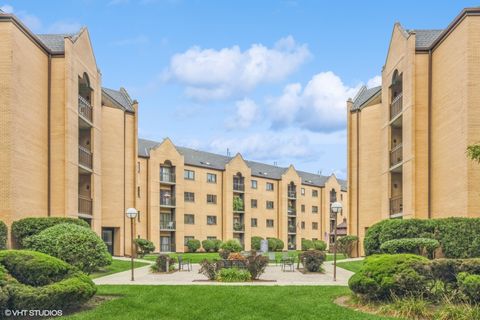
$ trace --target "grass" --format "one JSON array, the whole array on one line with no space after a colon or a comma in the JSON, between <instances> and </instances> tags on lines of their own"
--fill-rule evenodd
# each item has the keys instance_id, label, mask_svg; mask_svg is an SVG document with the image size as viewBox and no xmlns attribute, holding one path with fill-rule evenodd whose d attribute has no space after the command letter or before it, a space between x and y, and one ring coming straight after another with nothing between
<instances>
[{"instance_id":1,"label":"grass","mask_svg":"<svg viewBox=\"0 0 480 320\"><path fill-rule=\"evenodd\" d=\"M207 319L211 320L240 319L310 319L335 320L339 319L360 320L377 320L390 318L362 313L339 306L332 301L338 296L349 294L349 289L345 287L333 286L131 286L99 286L98 294L118 297L105 302L93 309L72 315L65 318L80 320L113 319L117 320L146 319Z\"/></svg>"},{"instance_id":2,"label":"grass","mask_svg":"<svg viewBox=\"0 0 480 320\"><path fill-rule=\"evenodd\" d=\"M129 261L113 259L112 264L106 267L101 269L100 271L90 274L90 278L95 279L93 278L98 278L104 276L120 272L130 270L131 266L131 262ZM147 265L147 263L134 261L134 267L136 268L141 267Z\"/></svg>"},{"instance_id":3,"label":"grass","mask_svg":"<svg viewBox=\"0 0 480 320\"><path fill-rule=\"evenodd\" d=\"M192 263L198 263L205 259L210 259L208 260L216 259L220 258L218 253L211 253L200 252L196 253L173 253L168 255L173 257L177 257L178 255L182 255L186 259L190 259ZM144 259L152 261L155 261L158 254L145 255ZM276 252L275 254L277 261L280 261L283 255L283 252ZM333 261L333 254L327 254L327 261ZM342 260L346 258L341 254L337 254L337 260ZM296 258L301 251L296 251L292 253Z\"/></svg>"},{"instance_id":4,"label":"grass","mask_svg":"<svg viewBox=\"0 0 480 320\"><path fill-rule=\"evenodd\" d=\"M363 264L363 260L357 260L359 261L355 261L341 262L337 263L337 266L350 271L356 273L359 271Z\"/></svg>"}]
</instances>

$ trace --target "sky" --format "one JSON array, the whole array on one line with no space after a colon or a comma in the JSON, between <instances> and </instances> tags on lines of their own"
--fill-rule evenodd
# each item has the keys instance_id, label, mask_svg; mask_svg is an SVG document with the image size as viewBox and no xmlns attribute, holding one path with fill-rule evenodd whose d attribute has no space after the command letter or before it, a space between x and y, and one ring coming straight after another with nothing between
<instances>
[{"instance_id":1,"label":"sky","mask_svg":"<svg viewBox=\"0 0 480 320\"><path fill-rule=\"evenodd\" d=\"M225 155L240 152L245 159L286 166L293 164L297 169L327 175L334 173L341 178L346 178L346 100L356 94L363 84L369 87L380 85L380 77L394 23L399 22L407 29L444 29L464 7L479 6L475 1L402 1L400 5L386 1L304 1L300 0L256 1L144 0L0 1L0 9L15 14L35 33L73 33L83 26L88 28L104 87L116 89L123 87L139 102L139 137L160 141L169 136L175 144Z\"/></svg>"}]
</instances>

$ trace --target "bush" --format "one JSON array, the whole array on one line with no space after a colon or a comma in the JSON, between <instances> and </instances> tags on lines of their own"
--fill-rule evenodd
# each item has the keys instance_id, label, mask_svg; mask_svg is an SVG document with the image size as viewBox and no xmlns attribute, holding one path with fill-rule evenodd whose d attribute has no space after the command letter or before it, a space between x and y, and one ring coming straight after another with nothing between
<instances>
[{"instance_id":1,"label":"bush","mask_svg":"<svg viewBox=\"0 0 480 320\"><path fill-rule=\"evenodd\" d=\"M358 237L353 235L346 235L348 236L343 236L338 238L337 242L338 250L341 253L346 257L351 257L352 252L354 247L358 240Z\"/></svg>"},{"instance_id":2,"label":"bush","mask_svg":"<svg viewBox=\"0 0 480 320\"><path fill-rule=\"evenodd\" d=\"M301 247L302 251L306 251L309 250L314 249L314 244L312 240L304 239L302 239L301 243Z\"/></svg>"},{"instance_id":3,"label":"bush","mask_svg":"<svg viewBox=\"0 0 480 320\"><path fill-rule=\"evenodd\" d=\"M220 248L223 250L229 251L229 253L234 252L241 252L243 248L239 241L236 239L230 239L232 240L227 240L227 241L221 244Z\"/></svg>"},{"instance_id":4,"label":"bush","mask_svg":"<svg viewBox=\"0 0 480 320\"><path fill-rule=\"evenodd\" d=\"M466 296L468 300L474 303L480 302L480 275L476 275L470 274L466 272L460 272L457 277L458 285L460 292Z\"/></svg>"},{"instance_id":5,"label":"bush","mask_svg":"<svg viewBox=\"0 0 480 320\"><path fill-rule=\"evenodd\" d=\"M313 240L313 245L315 250L325 251L327 247L327 245L325 241L319 240Z\"/></svg>"},{"instance_id":6,"label":"bush","mask_svg":"<svg viewBox=\"0 0 480 320\"><path fill-rule=\"evenodd\" d=\"M370 227L367 232L364 241L365 254L369 255L377 253L381 253L381 245L385 242L390 240L408 238L430 238L438 240L442 249L444 255L448 258L465 258L480 257L480 238L476 235L480 234L480 218L447 218L443 219L429 219L425 220L417 219L396 219L384 220Z\"/></svg>"},{"instance_id":7,"label":"bush","mask_svg":"<svg viewBox=\"0 0 480 320\"><path fill-rule=\"evenodd\" d=\"M189 252L196 252L201 246L201 244L199 240L197 239L189 239L186 244L186 245L188 248Z\"/></svg>"},{"instance_id":8,"label":"bush","mask_svg":"<svg viewBox=\"0 0 480 320\"><path fill-rule=\"evenodd\" d=\"M58 259L42 253L24 250L20 251L16 250L5 250L0 253L0 274L4 275L8 273L8 281L1 281L0 294L0 304L8 302L8 309L17 309L64 310L78 307L90 299L96 292L95 286L91 279L84 274L68 264Z\"/></svg>"},{"instance_id":9,"label":"bush","mask_svg":"<svg viewBox=\"0 0 480 320\"><path fill-rule=\"evenodd\" d=\"M78 268L88 274L96 270L101 267L111 264L112 259L104 242L90 229L78 225L65 223L56 225L46 229L37 234L24 239L23 242L26 248L44 253L58 258Z\"/></svg>"},{"instance_id":10,"label":"bush","mask_svg":"<svg viewBox=\"0 0 480 320\"><path fill-rule=\"evenodd\" d=\"M207 259L205 259L200 262L200 266L199 273L204 275L210 280L215 280L217 275L217 273L220 269L220 266L217 260L210 261Z\"/></svg>"},{"instance_id":11,"label":"bush","mask_svg":"<svg viewBox=\"0 0 480 320\"><path fill-rule=\"evenodd\" d=\"M228 257L228 260L242 261L246 261L247 260L245 256L244 257L241 253L235 252L231 253L230 253Z\"/></svg>"},{"instance_id":12,"label":"bush","mask_svg":"<svg viewBox=\"0 0 480 320\"><path fill-rule=\"evenodd\" d=\"M299 257L305 269L310 272L322 272L323 270L322 265L325 260L326 260L326 256L325 252L317 250L308 250L306 251L301 253Z\"/></svg>"},{"instance_id":13,"label":"bush","mask_svg":"<svg viewBox=\"0 0 480 320\"><path fill-rule=\"evenodd\" d=\"M214 244L214 251L217 252L218 252L222 244L222 241L219 239L214 239L216 240L212 240Z\"/></svg>"},{"instance_id":14,"label":"bush","mask_svg":"<svg viewBox=\"0 0 480 320\"><path fill-rule=\"evenodd\" d=\"M69 223L85 227L90 229L90 227L86 221L79 219L75 218L53 217L42 217L38 218L30 217L32 218L27 218L16 221L14 221L11 228L13 237L18 247L23 247L23 240L28 237L37 234L46 229L59 224Z\"/></svg>"},{"instance_id":15,"label":"bush","mask_svg":"<svg viewBox=\"0 0 480 320\"><path fill-rule=\"evenodd\" d=\"M382 244L380 248L382 252L390 254L407 253L411 253L431 257L433 258L434 252L439 246L439 242L435 239L423 238L406 238L402 239L396 239L387 241Z\"/></svg>"},{"instance_id":16,"label":"bush","mask_svg":"<svg viewBox=\"0 0 480 320\"><path fill-rule=\"evenodd\" d=\"M428 279L417 271L416 266L423 263L428 263L428 259L420 256L409 254L397 254L395 255L374 255L366 258L360 270L349 279L349 287L355 293L368 299L375 300L389 300L395 296L401 298L409 296L424 297L428 292Z\"/></svg>"},{"instance_id":17,"label":"bush","mask_svg":"<svg viewBox=\"0 0 480 320\"><path fill-rule=\"evenodd\" d=\"M284 243L281 239L277 238L275 239L277 243L276 247L276 251L282 251L284 248Z\"/></svg>"},{"instance_id":18,"label":"bush","mask_svg":"<svg viewBox=\"0 0 480 320\"><path fill-rule=\"evenodd\" d=\"M247 260L247 268L251 275L252 280L253 279L259 279L260 276L264 273L266 268L268 265L268 258L262 255L258 255L252 254L246 258Z\"/></svg>"},{"instance_id":19,"label":"bush","mask_svg":"<svg viewBox=\"0 0 480 320\"><path fill-rule=\"evenodd\" d=\"M254 236L252 237L251 238L251 249L254 250L261 250L261 242L263 239L263 238L258 236Z\"/></svg>"},{"instance_id":20,"label":"bush","mask_svg":"<svg viewBox=\"0 0 480 320\"><path fill-rule=\"evenodd\" d=\"M150 253L154 251L155 249L154 243L146 239L145 239L138 238L134 240L134 242L137 248L137 252L140 257L143 258L145 255Z\"/></svg>"},{"instance_id":21,"label":"bush","mask_svg":"<svg viewBox=\"0 0 480 320\"><path fill-rule=\"evenodd\" d=\"M221 282L244 282L249 281L251 280L251 276L249 272L250 271L240 269L232 268L224 268L219 271L217 275L217 280Z\"/></svg>"},{"instance_id":22,"label":"bush","mask_svg":"<svg viewBox=\"0 0 480 320\"><path fill-rule=\"evenodd\" d=\"M175 264L177 261L175 257L170 257L169 255L165 254L160 254L157 258L154 264L150 267L153 272L167 272L175 270Z\"/></svg>"},{"instance_id":23,"label":"bush","mask_svg":"<svg viewBox=\"0 0 480 320\"><path fill-rule=\"evenodd\" d=\"M202 247L205 251L206 252L214 252L215 250L215 242L214 244L213 240L209 240L207 239L202 241Z\"/></svg>"},{"instance_id":24,"label":"bush","mask_svg":"<svg viewBox=\"0 0 480 320\"><path fill-rule=\"evenodd\" d=\"M268 244L268 250L271 251L276 251L277 249L277 244L278 244L276 240L276 238L267 238Z\"/></svg>"},{"instance_id":25,"label":"bush","mask_svg":"<svg viewBox=\"0 0 480 320\"><path fill-rule=\"evenodd\" d=\"M0 221L0 250L3 250L7 248L8 229L6 225L3 221ZM0 299L1 300L1 297ZM0 303L1 305L1 302Z\"/></svg>"}]
</instances>

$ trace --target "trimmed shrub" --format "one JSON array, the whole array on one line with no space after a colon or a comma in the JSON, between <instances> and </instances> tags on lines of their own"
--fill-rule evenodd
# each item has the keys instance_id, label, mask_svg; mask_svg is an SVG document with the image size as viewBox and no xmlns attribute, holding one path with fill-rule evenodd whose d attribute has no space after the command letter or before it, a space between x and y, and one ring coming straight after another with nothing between
<instances>
[{"instance_id":1,"label":"trimmed shrub","mask_svg":"<svg viewBox=\"0 0 480 320\"><path fill-rule=\"evenodd\" d=\"M422 297L428 294L428 289L427 278L418 272L416 265L424 263L429 263L428 259L421 256L409 254L404 254L386 255L374 255L366 258L360 270L349 279L349 287L355 293L368 299L375 300L389 300L395 296L400 298L410 296Z\"/></svg>"},{"instance_id":2,"label":"trimmed shrub","mask_svg":"<svg viewBox=\"0 0 480 320\"><path fill-rule=\"evenodd\" d=\"M434 252L440 245L438 241L434 239L426 238L405 238L401 239L396 239L387 241L383 243L380 248L382 252L390 254L407 253L411 253L431 257L433 258Z\"/></svg>"},{"instance_id":3,"label":"trimmed shrub","mask_svg":"<svg viewBox=\"0 0 480 320\"><path fill-rule=\"evenodd\" d=\"M86 221L79 219L75 218L55 217L38 217L40 218L30 217L32 218L27 218L16 221L13 222L11 229L13 237L16 243L20 248L23 247L23 240L28 237L34 235L38 234L42 231L53 226L60 224L68 223L77 225L85 227L90 229L90 227Z\"/></svg>"},{"instance_id":4,"label":"trimmed shrub","mask_svg":"<svg viewBox=\"0 0 480 320\"><path fill-rule=\"evenodd\" d=\"M417 219L394 219L384 220L370 227L367 232L364 241L364 246L366 255L371 255L377 253L381 253L381 245L385 242L390 240L408 238L430 238L438 240L443 253L448 258L467 258L480 257L480 238L476 235L480 234L480 218L447 218L443 219L429 219L425 220Z\"/></svg>"},{"instance_id":5,"label":"trimmed shrub","mask_svg":"<svg viewBox=\"0 0 480 320\"><path fill-rule=\"evenodd\" d=\"M262 255L258 255L252 254L246 258L247 260L247 268L251 275L252 280L253 279L257 279L264 273L266 268L268 265L268 258Z\"/></svg>"},{"instance_id":6,"label":"trimmed shrub","mask_svg":"<svg viewBox=\"0 0 480 320\"><path fill-rule=\"evenodd\" d=\"M457 275L458 286L461 293L465 295L470 302L476 303L480 302L480 275L476 275L470 274L466 272L462 272Z\"/></svg>"},{"instance_id":7,"label":"trimmed shrub","mask_svg":"<svg viewBox=\"0 0 480 320\"><path fill-rule=\"evenodd\" d=\"M138 238L134 240L134 242L137 248L137 254L142 258L147 254L148 254L154 251L155 249L154 243L146 239L145 239Z\"/></svg>"},{"instance_id":8,"label":"trimmed shrub","mask_svg":"<svg viewBox=\"0 0 480 320\"><path fill-rule=\"evenodd\" d=\"M315 250L325 251L327 248L327 243L325 241L319 240L313 240L313 245Z\"/></svg>"},{"instance_id":9,"label":"trimmed shrub","mask_svg":"<svg viewBox=\"0 0 480 320\"><path fill-rule=\"evenodd\" d=\"M214 239L216 240L212 240L214 244L214 251L217 252L219 251L222 243L223 242L219 239Z\"/></svg>"},{"instance_id":10,"label":"trimmed shrub","mask_svg":"<svg viewBox=\"0 0 480 320\"><path fill-rule=\"evenodd\" d=\"M165 254L160 254L157 258L155 262L156 263L151 266L151 270L154 272L166 272L175 270L175 264L177 261L175 257L170 257L169 255Z\"/></svg>"},{"instance_id":11,"label":"trimmed shrub","mask_svg":"<svg viewBox=\"0 0 480 320\"><path fill-rule=\"evenodd\" d=\"M45 253L58 258L78 268L88 274L96 270L101 267L111 264L112 259L104 242L99 238L95 232L90 229L74 224L65 223L56 225L42 231L38 234L27 238L23 240L25 247L29 249Z\"/></svg>"},{"instance_id":12,"label":"trimmed shrub","mask_svg":"<svg viewBox=\"0 0 480 320\"><path fill-rule=\"evenodd\" d=\"M346 257L350 257L353 249L358 240L358 237L353 235L347 235L338 238L337 243L338 247L338 251L344 255Z\"/></svg>"},{"instance_id":13,"label":"trimmed shrub","mask_svg":"<svg viewBox=\"0 0 480 320\"><path fill-rule=\"evenodd\" d=\"M7 248L8 229L6 225L3 221L0 221L0 250L3 250ZM1 303L1 296L0 298L0 305Z\"/></svg>"},{"instance_id":14,"label":"trimmed shrub","mask_svg":"<svg viewBox=\"0 0 480 320\"><path fill-rule=\"evenodd\" d=\"M213 240L209 240L207 239L202 241L202 247L205 251L206 252L214 252L215 250L215 242L214 244Z\"/></svg>"},{"instance_id":15,"label":"trimmed shrub","mask_svg":"<svg viewBox=\"0 0 480 320\"><path fill-rule=\"evenodd\" d=\"M263 239L263 238L258 236L255 236L251 237L251 246L252 250L260 250L261 248L261 242Z\"/></svg>"},{"instance_id":16,"label":"trimmed shrub","mask_svg":"<svg viewBox=\"0 0 480 320\"><path fill-rule=\"evenodd\" d=\"M229 251L229 253L234 252L241 252L243 248L240 242L236 239L230 239L232 240L227 240L227 241L221 244L220 248L223 250Z\"/></svg>"},{"instance_id":17,"label":"trimmed shrub","mask_svg":"<svg viewBox=\"0 0 480 320\"><path fill-rule=\"evenodd\" d=\"M187 248L188 248L189 252L196 252L201 246L200 240L196 239L189 239L186 244Z\"/></svg>"},{"instance_id":18,"label":"trimmed shrub","mask_svg":"<svg viewBox=\"0 0 480 320\"><path fill-rule=\"evenodd\" d=\"M314 249L314 244L312 240L304 239L302 239L301 243L301 247L302 251L306 251L309 250Z\"/></svg>"},{"instance_id":19,"label":"trimmed shrub","mask_svg":"<svg viewBox=\"0 0 480 320\"><path fill-rule=\"evenodd\" d=\"M268 250L271 251L275 251L277 250L277 246L278 242L277 243L276 238L267 238L268 244Z\"/></svg>"},{"instance_id":20,"label":"trimmed shrub","mask_svg":"<svg viewBox=\"0 0 480 320\"><path fill-rule=\"evenodd\" d=\"M26 309L30 310L37 309L44 310L48 309L55 310L64 310L80 306L87 301L97 292L94 284L90 278L65 262L42 253L24 250L20 251L16 250L5 250L0 253L0 274L5 275L6 272L10 274L7 281L2 281L0 293L0 305L8 296L8 307L11 309Z\"/></svg>"},{"instance_id":21,"label":"trimmed shrub","mask_svg":"<svg viewBox=\"0 0 480 320\"><path fill-rule=\"evenodd\" d=\"M251 276L248 270L239 269L233 268L224 268L219 271L217 275L217 280L221 282L244 282L249 281L251 280Z\"/></svg>"},{"instance_id":22,"label":"trimmed shrub","mask_svg":"<svg viewBox=\"0 0 480 320\"><path fill-rule=\"evenodd\" d=\"M282 251L284 248L284 243L281 239L277 238L275 239L277 243L276 247L276 251Z\"/></svg>"},{"instance_id":23,"label":"trimmed shrub","mask_svg":"<svg viewBox=\"0 0 480 320\"><path fill-rule=\"evenodd\" d=\"M308 250L306 251L301 253L299 257L305 269L310 272L322 272L323 270L322 265L325 260L326 260L326 256L325 252L317 250Z\"/></svg>"}]
</instances>

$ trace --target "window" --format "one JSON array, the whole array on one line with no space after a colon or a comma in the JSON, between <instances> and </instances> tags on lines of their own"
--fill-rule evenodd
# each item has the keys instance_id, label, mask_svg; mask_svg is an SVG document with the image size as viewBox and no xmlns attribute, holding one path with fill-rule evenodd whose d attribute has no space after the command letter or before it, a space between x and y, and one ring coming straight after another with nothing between
<instances>
[{"instance_id":1,"label":"window","mask_svg":"<svg viewBox=\"0 0 480 320\"><path fill-rule=\"evenodd\" d=\"M195 180L195 172L191 170L184 170L184 179L189 180Z\"/></svg>"},{"instance_id":2,"label":"window","mask_svg":"<svg viewBox=\"0 0 480 320\"><path fill-rule=\"evenodd\" d=\"M141 166L139 160L137 163L137 173L140 173Z\"/></svg>"},{"instance_id":3,"label":"window","mask_svg":"<svg viewBox=\"0 0 480 320\"><path fill-rule=\"evenodd\" d=\"M141 217L141 212L139 211L138 210L137 217L137 222L141 222L141 218L140 215Z\"/></svg>"},{"instance_id":4,"label":"window","mask_svg":"<svg viewBox=\"0 0 480 320\"><path fill-rule=\"evenodd\" d=\"M184 192L184 201L189 202L194 202L195 200L195 194L192 192Z\"/></svg>"},{"instance_id":5,"label":"window","mask_svg":"<svg viewBox=\"0 0 480 320\"><path fill-rule=\"evenodd\" d=\"M305 206L303 203L301 206L301 212L304 213L305 211Z\"/></svg>"},{"instance_id":6,"label":"window","mask_svg":"<svg viewBox=\"0 0 480 320\"><path fill-rule=\"evenodd\" d=\"M314 214L318 213L318 206L312 206L312 213Z\"/></svg>"},{"instance_id":7,"label":"window","mask_svg":"<svg viewBox=\"0 0 480 320\"><path fill-rule=\"evenodd\" d=\"M266 208L269 209L274 209L274 202L272 201L266 201Z\"/></svg>"},{"instance_id":8,"label":"window","mask_svg":"<svg viewBox=\"0 0 480 320\"><path fill-rule=\"evenodd\" d=\"M272 219L267 219L266 222L266 227L273 228L274 226L274 220Z\"/></svg>"},{"instance_id":9,"label":"window","mask_svg":"<svg viewBox=\"0 0 480 320\"><path fill-rule=\"evenodd\" d=\"M184 245L187 245L187 242L190 240L192 240L196 238L193 236L184 236Z\"/></svg>"},{"instance_id":10,"label":"window","mask_svg":"<svg viewBox=\"0 0 480 320\"><path fill-rule=\"evenodd\" d=\"M257 180L251 180L251 188L253 189L257 189L258 185Z\"/></svg>"},{"instance_id":11,"label":"window","mask_svg":"<svg viewBox=\"0 0 480 320\"><path fill-rule=\"evenodd\" d=\"M305 188L301 188L301 195L304 196L305 194Z\"/></svg>"},{"instance_id":12,"label":"window","mask_svg":"<svg viewBox=\"0 0 480 320\"><path fill-rule=\"evenodd\" d=\"M207 225L216 225L217 223L217 216L207 216Z\"/></svg>"},{"instance_id":13,"label":"window","mask_svg":"<svg viewBox=\"0 0 480 320\"><path fill-rule=\"evenodd\" d=\"M192 214L184 214L184 224L195 224L195 216Z\"/></svg>"},{"instance_id":14,"label":"window","mask_svg":"<svg viewBox=\"0 0 480 320\"><path fill-rule=\"evenodd\" d=\"M318 190L312 190L312 197L318 197Z\"/></svg>"},{"instance_id":15,"label":"window","mask_svg":"<svg viewBox=\"0 0 480 320\"><path fill-rule=\"evenodd\" d=\"M340 200L343 201L343 194L340 194Z\"/></svg>"},{"instance_id":16,"label":"window","mask_svg":"<svg viewBox=\"0 0 480 320\"><path fill-rule=\"evenodd\" d=\"M140 190L140 186L137 186L137 197L140 198L140 194L141 194Z\"/></svg>"},{"instance_id":17,"label":"window","mask_svg":"<svg viewBox=\"0 0 480 320\"><path fill-rule=\"evenodd\" d=\"M216 204L217 202L217 197L216 195L208 194L207 195L207 203L210 204Z\"/></svg>"},{"instance_id":18,"label":"window","mask_svg":"<svg viewBox=\"0 0 480 320\"><path fill-rule=\"evenodd\" d=\"M258 206L257 199L251 199L251 208L257 208Z\"/></svg>"},{"instance_id":19,"label":"window","mask_svg":"<svg viewBox=\"0 0 480 320\"><path fill-rule=\"evenodd\" d=\"M207 240L215 240L218 238L215 236L207 236Z\"/></svg>"},{"instance_id":20,"label":"window","mask_svg":"<svg viewBox=\"0 0 480 320\"><path fill-rule=\"evenodd\" d=\"M216 174L208 173L207 174L207 182L210 183L217 183L217 176Z\"/></svg>"},{"instance_id":21,"label":"window","mask_svg":"<svg viewBox=\"0 0 480 320\"><path fill-rule=\"evenodd\" d=\"M301 229L305 229L305 221L302 221L301 224Z\"/></svg>"},{"instance_id":22,"label":"window","mask_svg":"<svg viewBox=\"0 0 480 320\"><path fill-rule=\"evenodd\" d=\"M312 222L312 229L314 230L318 230L318 222Z\"/></svg>"},{"instance_id":23,"label":"window","mask_svg":"<svg viewBox=\"0 0 480 320\"><path fill-rule=\"evenodd\" d=\"M272 183L267 182L266 185L266 190L269 191L273 191L274 189L274 184Z\"/></svg>"},{"instance_id":24,"label":"window","mask_svg":"<svg viewBox=\"0 0 480 320\"><path fill-rule=\"evenodd\" d=\"M258 225L258 223L257 218L252 218L251 221L251 227L257 227Z\"/></svg>"}]
</instances>

